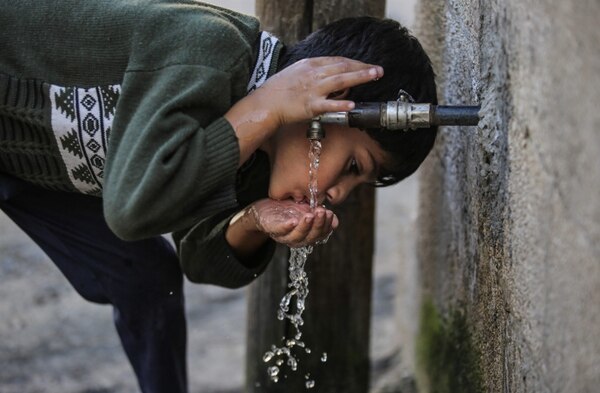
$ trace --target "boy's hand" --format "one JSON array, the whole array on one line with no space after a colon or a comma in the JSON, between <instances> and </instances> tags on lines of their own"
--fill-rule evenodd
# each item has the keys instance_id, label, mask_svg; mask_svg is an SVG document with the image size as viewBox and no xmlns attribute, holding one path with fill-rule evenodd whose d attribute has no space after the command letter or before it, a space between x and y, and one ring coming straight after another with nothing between
<instances>
[{"instance_id":1,"label":"boy's hand","mask_svg":"<svg viewBox=\"0 0 600 393\"><path fill-rule=\"evenodd\" d=\"M326 239L338 225L339 221L337 217L332 211L320 206L312 210L308 204L304 203L298 203L290 200L282 201L277 201L270 199L265 199L255 202L251 210L258 230L268 235L275 241L286 245L290 247L302 247Z\"/></svg>"},{"instance_id":2,"label":"boy's hand","mask_svg":"<svg viewBox=\"0 0 600 393\"><path fill-rule=\"evenodd\" d=\"M268 199L264 199L254 203L250 211L251 211L257 229L269 236L277 242L284 244L290 247L300 247L316 243L327 238L334 229L336 229L339 223L337 216L332 211L322 207L318 207L313 211L307 203L297 203L290 200L283 201L279 201Z\"/></svg>"},{"instance_id":3,"label":"boy's hand","mask_svg":"<svg viewBox=\"0 0 600 393\"><path fill-rule=\"evenodd\" d=\"M332 231L338 227L339 221L333 212L323 207L317 207L313 212L308 204L295 202L290 200L280 201L269 199L264 199L256 202L234 216L231 220L225 234L226 241L239 259L248 260L259 250L269 237L280 243L293 247L300 247L322 241L328 238Z\"/></svg>"},{"instance_id":4,"label":"boy's hand","mask_svg":"<svg viewBox=\"0 0 600 393\"><path fill-rule=\"evenodd\" d=\"M354 102L342 99L349 88L361 84L383 77L384 68L341 57L320 57L301 60L271 77L259 88L233 105L224 116L234 130L239 143L240 167L258 147L283 125L296 122L307 121L325 112L348 111L354 109Z\"/></svg>"},{"instance_id":5,"label":"boy's hand","mask_svg":"<svg viewBox=\"0 0 600 393\"><path fill-rule=\"evenodd\" d=\"M367 64L362 62L341 57L318 57L301 60L288 67L267 80L264 85L253 93L265 108L271 108L279 126L300 121L305 121L325 112L348 111L354 109L354 103L348 100L334 99L340 92L344 92L351 87L383 77L383 67Z\"/></svg>"}]
</instances>

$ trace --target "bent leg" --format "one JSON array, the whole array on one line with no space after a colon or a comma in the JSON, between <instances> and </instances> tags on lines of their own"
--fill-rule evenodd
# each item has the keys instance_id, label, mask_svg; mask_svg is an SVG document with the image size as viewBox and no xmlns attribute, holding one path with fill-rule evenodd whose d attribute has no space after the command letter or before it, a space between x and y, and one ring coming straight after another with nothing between
<instances>
[{"instance_id":1,"label":"bent leg","mask_svg":"<svg viewBox=\"0 0 600 393\"><path fill-rule=\"evenodd\" d=\"M176 255L171 245L161 237L132 242L126 242L116 237L107 226L103 217L101 199L77 194L45 190L5 175L0 175L0 208L39 245L58 267L81 296L92 302L113 304L115 324L124 348L137 376L143 393L187 392L186 353L186 324L184 311L183 280Z\"/></svg>"},{"instance_id":2,"label":"bent leg","mask_svg":"<svg viewBox=\"0 0 600 393\"><path fill-rule=\"evenodd\" d=\"M106 283L111 301L114 306L114 320L126 353L135 369L143 392L187 392L186 353L186 323L184 309L183 282L182 275L170 244L165 239L157 238L152 241L137 242L139 247L130 256L128 261L135 277L111 279ZM164 261L174 260L170 268L163 266ZM136 274L141 270L145 274Z\"/></svg>"}]
</instances>

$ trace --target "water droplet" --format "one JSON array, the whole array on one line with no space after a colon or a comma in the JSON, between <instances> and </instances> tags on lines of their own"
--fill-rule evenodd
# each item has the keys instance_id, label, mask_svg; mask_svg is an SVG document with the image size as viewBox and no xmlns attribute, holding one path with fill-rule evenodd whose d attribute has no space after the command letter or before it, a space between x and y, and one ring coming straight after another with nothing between
<instances>
[{"instance_id":1,"label":"water droplet","mask_svg":"<svg viewBox=\"0 0 600 393\"><path fill-rule=\"evenodd\" d=\"M267 369L268 375L271 377L276 377L279 373L279 368L276 366L272 366Z\"/></svg>"},{"instance_id":2,"label":"water droplet","mask_svg":"<svg viewBox=\"0 0 600 393\"><path fill-rule=\"evenodd\" d=\"M288 360L287 364L294 372L297 368L297 362L295 358L291 357Z\"/></svg>"},{"instance_id":3,"label":"water droplet","mask_svg":"<svg viewBox=\"0 0 600 393\"><path fill-rule=\"evenodd\" d=\"M315 381L313 380L309 380L305 382L306 389L310 389L314 388L315 384Z\"/></svg>"},{"instance_id":4,"label":"water droplet","mask_svg":"<svg viewBox=\"0 0 600 393\"><path fill-rule=\"evenodd\" d=\"M323 362L326 362L327 360L327 353L325 352L324 351L321 357L321 361Z\"/></svg>"},{"instance_id":5,"label":"water droplet","mask_svg":"<svg viewBox=\"0 0 600 393\"><path fill-rule=\"evenodd\" d=\"M305 350L306 353L310 354L311 353L311 349L307 347Z\"/></svg>"},{"instance_id":6,"label":"water droplet","mask_svg":"<svg viewBox=\"0 0 600 393\"><path fill-rule=\"evenodd\" d=\"M279 359L276 361L276 365L278 366L280 366L284 363L283 359Z\"/></svg>"},{"instance_id":7,"label":"water droplet","mask_svg":"<svg viewBox=\"0 0 600 393\"><path fill-rule=\"evenodd\" d=\"M173 295L173 291L171 291L170 290L169 295Z\"/></svg>"},{"instance_id":8,"label":"water droplet","mask_svg":"<svg viewBox=\"0 0 600 393\"><path fill-rule=\"evenodd\" d=\"M273 358L274 354L273 352L269 351L265 353L263 357L263 360L265 363L268 362Z\"/></svg>"}]
</instances>

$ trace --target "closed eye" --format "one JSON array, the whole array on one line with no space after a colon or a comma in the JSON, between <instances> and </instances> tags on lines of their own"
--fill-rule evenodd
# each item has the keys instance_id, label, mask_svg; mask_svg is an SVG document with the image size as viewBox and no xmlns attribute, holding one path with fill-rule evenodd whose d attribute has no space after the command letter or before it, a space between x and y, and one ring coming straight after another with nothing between
<instances>
[{"instance_id":1,"label":"closed eye","mask_svg":"<svg viewBox=\"0 0 600 393\"><path fill-rule=\"evenodd\" d=\"M353 157L350 161L348 168L348 172L355 175L360 175L360 169L357 160L354 158Z\"/></svg>"}]
</instances>

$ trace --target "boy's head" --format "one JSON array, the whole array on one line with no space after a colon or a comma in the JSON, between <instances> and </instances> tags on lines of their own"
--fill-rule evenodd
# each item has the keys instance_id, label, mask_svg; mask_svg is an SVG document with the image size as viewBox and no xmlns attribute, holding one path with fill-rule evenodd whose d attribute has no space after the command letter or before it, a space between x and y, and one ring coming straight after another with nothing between
<instances>
[{"instance_id":1,"label":"boy's head","mask_svg":"<svg viewBox=\"0 0 600 393\"><path fill-rule=\"evenodd\" d=\"M382 66L385 73L380 80L351 88L345 98L358 102L396 101L400 89L409 93L416 102L437 104L434 74L429 58L415 37L409 34L408 30L393 20L383 20L370 17L356 17L343 19L330 24L308 36L303 40L285 50L280 59L280 70L304 58L327 56L340 56ZM380 129L369 129L365 130L371 139L375 140L385 153L385 158L373 183L377 186L387 186L398 182L413 173L419 166L432 148L436 134L436 126L431 128L405 131L391 131Z\"/></svg>"}]
</instances>

